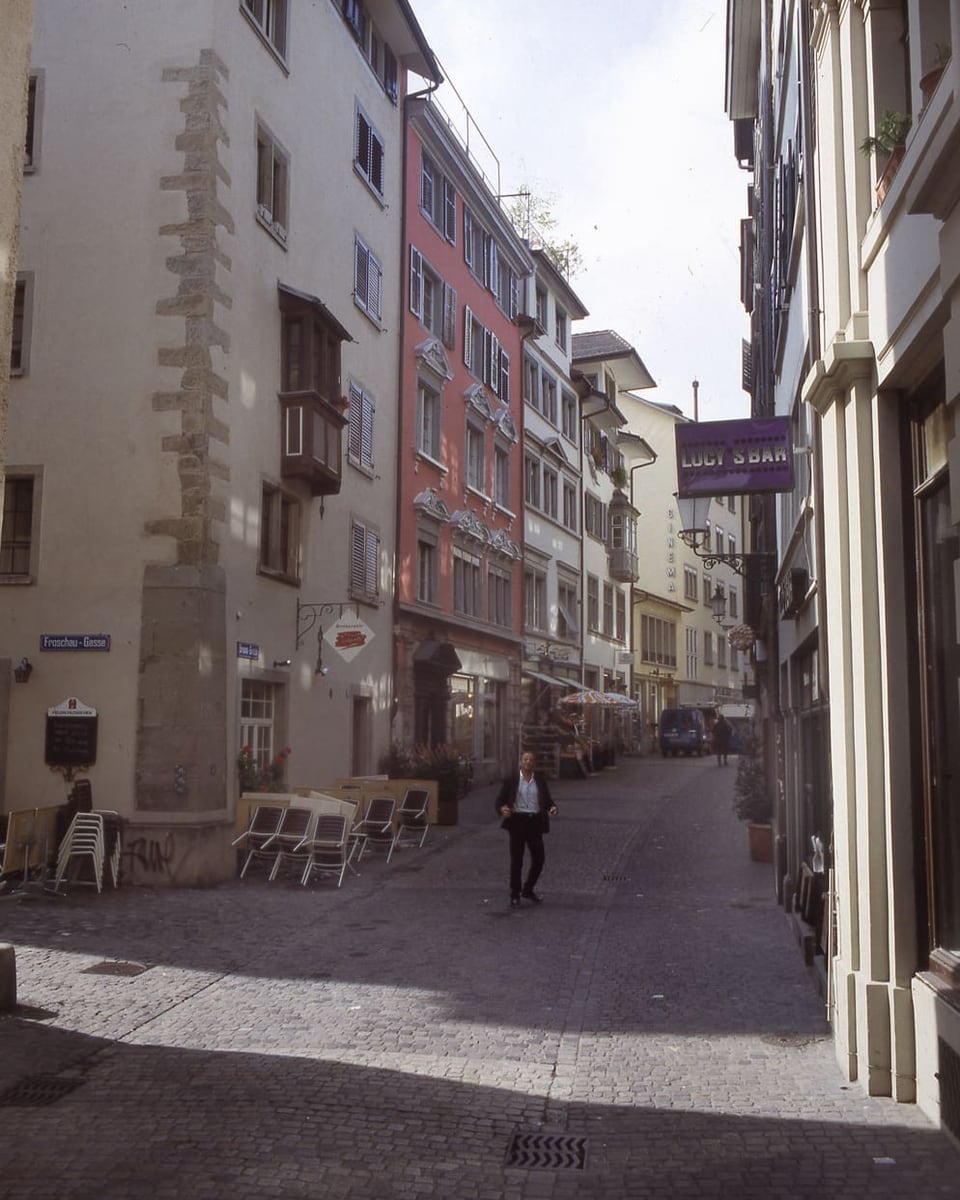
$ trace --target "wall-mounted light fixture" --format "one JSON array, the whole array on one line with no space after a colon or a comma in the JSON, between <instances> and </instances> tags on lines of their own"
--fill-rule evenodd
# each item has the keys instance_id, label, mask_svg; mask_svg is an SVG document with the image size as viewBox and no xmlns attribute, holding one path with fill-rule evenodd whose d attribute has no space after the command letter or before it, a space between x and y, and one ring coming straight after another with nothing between
<instances>
[{"instance_id":1,"label":"wall-mounted light fixture","mask_svg":"<svg viewBox=\"0 0 960 1200\"><path fill-rule=\"evenodd\" d=\"M737 573L743 576L747 564L752 561L759 563L761 577L773 578L776 570L776 555L772 552L741 552L730 554L713 552L710 548L710 531L708 520L711 497L688 497L682 498L675 494L680 515L681 528L677 532L681 540L701 559L708 570L721 563L731 567Z\"/></svg>"},{"instance_id":2,"label":"wall-mounted light fixture","mask_svg":"<svg viewBox=\"0 0 960 1200\"><path fill-rule=\"evenodd\" d=\"M288 667L292 664L290 659L285 659L283 660L273 660L273 668L283 668Z\"/></svg>"},{"instance_id":3,"label":"wall-mounted light fixture","mask_svg":"<svg viewBox=\"0 0 960 1200\"><path fill-rule=\"evenodd\" d=\"M33 670L33 666L25 655L14 669L14 674L15 682L20 683L27 683Z\"/></svg>"},{"instance_id":4,"label":"wall-mounted light fixture","mask_svg":"<svg viewBox=\"0 0 960 1200\"><path fill-rule=\"evenodd\" d=\"M723 621L727 614L727 598L720 584L717 584L710 602L713 618L723 632L725 632L734 626L727 624Z\"/></svg>"}]
</instances>

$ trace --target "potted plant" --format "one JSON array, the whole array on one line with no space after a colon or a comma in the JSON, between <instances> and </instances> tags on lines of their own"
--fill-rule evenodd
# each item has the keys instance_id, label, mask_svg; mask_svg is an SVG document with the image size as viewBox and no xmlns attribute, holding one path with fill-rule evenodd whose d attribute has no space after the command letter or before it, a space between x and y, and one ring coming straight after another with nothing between
<instances>
[{"instance_id":1,"label":"potted plant","mask_svg":"<svg viewBox=\"0 0 960 1200\"><path fill-rule=\"evenodd\" d=\"M622 491L627 485L628 479L626 468L621 465L617 465L610 468L608 473L612 484L617 489Z\"/></svg>"},{"instance_id":2,"label":"potted plant","mask_svg":"<svg viewBox=\"0 0 960 1200\"><path fill-rule=\"evenodd\" d=\"M473 765L456 747L443 744L432 745L407 745L393 744L381 761L381 766L390 779L432 780L437 782L437 824L458 824L459 800L468 793L472 785Z\"/></svg>"},{"instance_id":3,"label":"potted plant","mask_svg":"<svg viewBox=\"0 0 960 1200\"><path fill-rule=\"evenodd\" d=\"M860 150L865 154L888 154L888 159L876 185L876 191L878 202L882 201L903 158L905 151L906 138L912 124L912 115L888 109L883 112L877 124L876 134L863 138L860 144Z\"/></svg>"},{"instance_id":4,"label":"potted plant","mask_svg":"<svg viewBox=\"0 0 960 1200\"><path fill-rule=\"evenodd\" d=\"M922 99L922 111L926 108L930 101L946 66L952 56L952 50L949 43L936 43L935 48L934 66L920 78L919 83Z\"/></svg>"},{"instance_id":5,"label":"potted plant","mask_svg":"<svg viewBox=\"0 0 960 1200\"><path fill-rule=\"evenodd\" d=\"M238 776L241 794L245 792L283 792L285 788L285 769L287 760L292 752L290 747L285 747L280 751L266 764L261 765L251 746L243 746L238 755L237 762Z\"/></svg>"},{"instance_id":6,"label":"potted plant","mask_svg":"<svg viewBox=\"0 0 960 1200\"><path fill-rule=\"evenodd\" d=\"M751 857L756 861L772 862L772 808L762 756L751 752L740 754L734 789L733 807L737 817L747 823Z\"/></svg>"}]
</instances>

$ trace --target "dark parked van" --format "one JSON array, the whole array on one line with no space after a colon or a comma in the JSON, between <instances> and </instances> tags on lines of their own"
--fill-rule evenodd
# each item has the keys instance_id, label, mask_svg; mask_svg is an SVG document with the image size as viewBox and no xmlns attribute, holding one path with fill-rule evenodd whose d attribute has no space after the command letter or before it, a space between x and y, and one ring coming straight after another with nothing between
<instances>
[{"instance_id":1,"label":"dark parked van","mask_svg":"<svg viewBox=\"0 0 960 1200\"><path fill-rule=\"evenodd\" d=\"M708 741L705 719L700 709L696 708L664 709L660 716L659 729L659 745L662 756L681 753L702 756Z\"/></svg>"}]
</instances>

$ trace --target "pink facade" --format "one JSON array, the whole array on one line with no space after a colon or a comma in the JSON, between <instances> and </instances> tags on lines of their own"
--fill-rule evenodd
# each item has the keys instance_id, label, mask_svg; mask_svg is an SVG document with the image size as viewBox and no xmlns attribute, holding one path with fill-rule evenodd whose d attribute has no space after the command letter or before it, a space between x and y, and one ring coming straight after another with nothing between
<instances>
[{"instance_id":1,"label":"pink facade","mask_svg":"<svg viewBox=\"0 0 960 1200\"><path fill-rule=\"evenodd\" d=\"M525 247L433 101L418 98L410 103L406 130L405 219L396 610L397 741L451 744L476 762L476 778L496 777L515 754L523 611L522 560L521 332L517 319L532 261Z\"/></svg>"}]
</instances>

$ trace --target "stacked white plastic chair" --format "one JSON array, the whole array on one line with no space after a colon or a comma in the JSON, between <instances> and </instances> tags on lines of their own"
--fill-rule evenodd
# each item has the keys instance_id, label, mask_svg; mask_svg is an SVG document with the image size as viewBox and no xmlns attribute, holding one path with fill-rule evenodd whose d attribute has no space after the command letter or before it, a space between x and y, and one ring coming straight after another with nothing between
<instances>
[{"instance_id":1,"label":"stacked white plastic chair","mask_svg":"<svg viewBox=\"0 0 960 1200\"><path fill-rule=\"evenodd\" d=\"M98 893L102 891L105 850L104 825L103 816L97 812L75 814L59 846L55 883L55 890L59 890L62 881L71 863L90 860Z\"/></svg>"}]
</instances>

